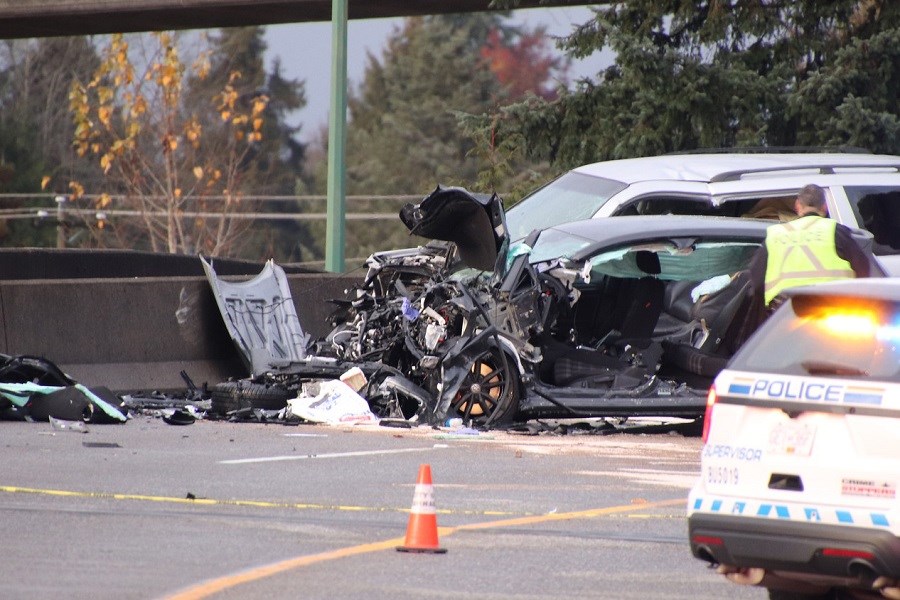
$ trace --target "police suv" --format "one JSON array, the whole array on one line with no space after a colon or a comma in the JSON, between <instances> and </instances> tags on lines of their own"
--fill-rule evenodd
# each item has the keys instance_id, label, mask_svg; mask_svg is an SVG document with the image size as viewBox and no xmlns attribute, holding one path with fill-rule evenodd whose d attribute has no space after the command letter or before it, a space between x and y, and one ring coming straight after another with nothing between
<instances>
[{"instance_id":1,"label":"police suv","mask_svg":"<svg viewBox=\"0 0 900 600\"><path fill-rule=\"evenodd\" d=\"M737 583L767 587L771 599L864 597L900 599L900 429L900 279L868 279L835 282L791 290L788 299L736 354L710 390L704 428L701 475L690 494L688 504L689 539L693 555L717 567L718 572Z\"/></svg>"}]
</instances>

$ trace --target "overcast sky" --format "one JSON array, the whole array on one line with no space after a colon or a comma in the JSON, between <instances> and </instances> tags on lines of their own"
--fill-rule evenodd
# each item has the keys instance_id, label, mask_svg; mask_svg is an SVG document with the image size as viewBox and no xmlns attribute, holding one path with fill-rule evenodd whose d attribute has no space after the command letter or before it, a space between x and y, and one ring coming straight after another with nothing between
<instances>
[{"instance_id":1,"label":"overcast sky","mask_svg":"<svg viewBox=\"0 0 900 600\"><path fill-rule=\"evenodd\" d=\"M292 124L302 124L301 138L308 140L322 125L327 125L330 96L331 44L331 22L267 25L266 34L268 65L276 55L281 58L284 77L304 80L308 105L290 119ZM367 51L380 58L387 38L393 29L401 24L402 18L351 20L348 24L348 76L351 86L357 86L363 76ZM577 25L588 21L593 15L588 7L567 7L563 8L543 8L512 11L512 21L532 27L545 25L549 35L566 35ZM571 80L586 76L593 76L603 68L608 59L598 55L573 63L569 73ZM551 40L549 47L555 49Z\"/></svg>"}]
</instances>

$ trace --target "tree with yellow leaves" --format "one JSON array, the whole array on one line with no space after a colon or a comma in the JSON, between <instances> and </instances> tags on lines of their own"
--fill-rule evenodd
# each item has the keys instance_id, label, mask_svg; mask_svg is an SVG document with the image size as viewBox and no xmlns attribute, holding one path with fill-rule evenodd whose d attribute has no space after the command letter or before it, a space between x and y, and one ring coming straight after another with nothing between
<instances>
[{"instance_id":1,"label":"tree with yellow leaves","mask_svg":"<svg viewBox=\"0 0 900 600\"><path fill-rule=\"evenodd\" d=\"M264 93L247 95L237 92L241 72L231 71L224 87L209 100L219 119L215 125L197 115L209 112L210 108L186 106L184 88L186 79L204 81L210 70L209 50L200 51L190 65L181 59L177 36L159 31L151 36L156 44L151 56L135 61L125 36L113 35L102 53L100 64L89 83L73 82L68 98L75 125L75 149L80 156L95 156L104 173L107 189L96 197L94 208L99 212L114 209L117 214L135 214L139 219L117 219L106 227L116 239L116 245L177 253L201 252L214 256L232 252L251 222L238 216L257 209L244 199L245 177L257 146L263 139L264 114L269 100ZM73 200L85 194L81 184L75 180L69 184ZM207 130L217 125L219 132Z\"/></svg>"}]
</instances>

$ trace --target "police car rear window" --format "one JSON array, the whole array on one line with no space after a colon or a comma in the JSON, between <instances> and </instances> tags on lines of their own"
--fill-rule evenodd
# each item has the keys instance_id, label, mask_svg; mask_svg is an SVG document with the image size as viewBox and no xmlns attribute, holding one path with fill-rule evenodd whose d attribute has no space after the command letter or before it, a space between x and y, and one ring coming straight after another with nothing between
<instances>
[{"instance_id":1,"label":"police car rear window","mask_svg":"<svg viewBox=\"0 0 900 600\"><path fill-rule=\"evenodd\" d=\"M798 296L778 310L733 358L730 367L738 370L789 375L890 380L900 381L900 304L865 300Z\"/></svg>"}]
</instances>

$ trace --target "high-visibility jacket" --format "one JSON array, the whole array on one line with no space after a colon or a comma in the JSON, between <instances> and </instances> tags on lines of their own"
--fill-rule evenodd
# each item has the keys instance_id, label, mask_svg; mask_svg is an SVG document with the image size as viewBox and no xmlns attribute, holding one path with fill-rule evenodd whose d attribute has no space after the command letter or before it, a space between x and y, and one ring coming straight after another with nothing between
<instances>
[{"instance_id":1,"label":"high-visibility jacket","mask_svg":"<svg viewBox=\"0 0 900 600\"><path fill-rule=\"evenodd\" d=\"M767 230L765 242L768 256L765 281L765 301L767 305L783 290L792 287L854 277L854 272L849 262L839 256L836 249L835 234L837 223L832 219L816 216L806 216L782 224L770 226Z\"/></svg>"}]
</instances>

